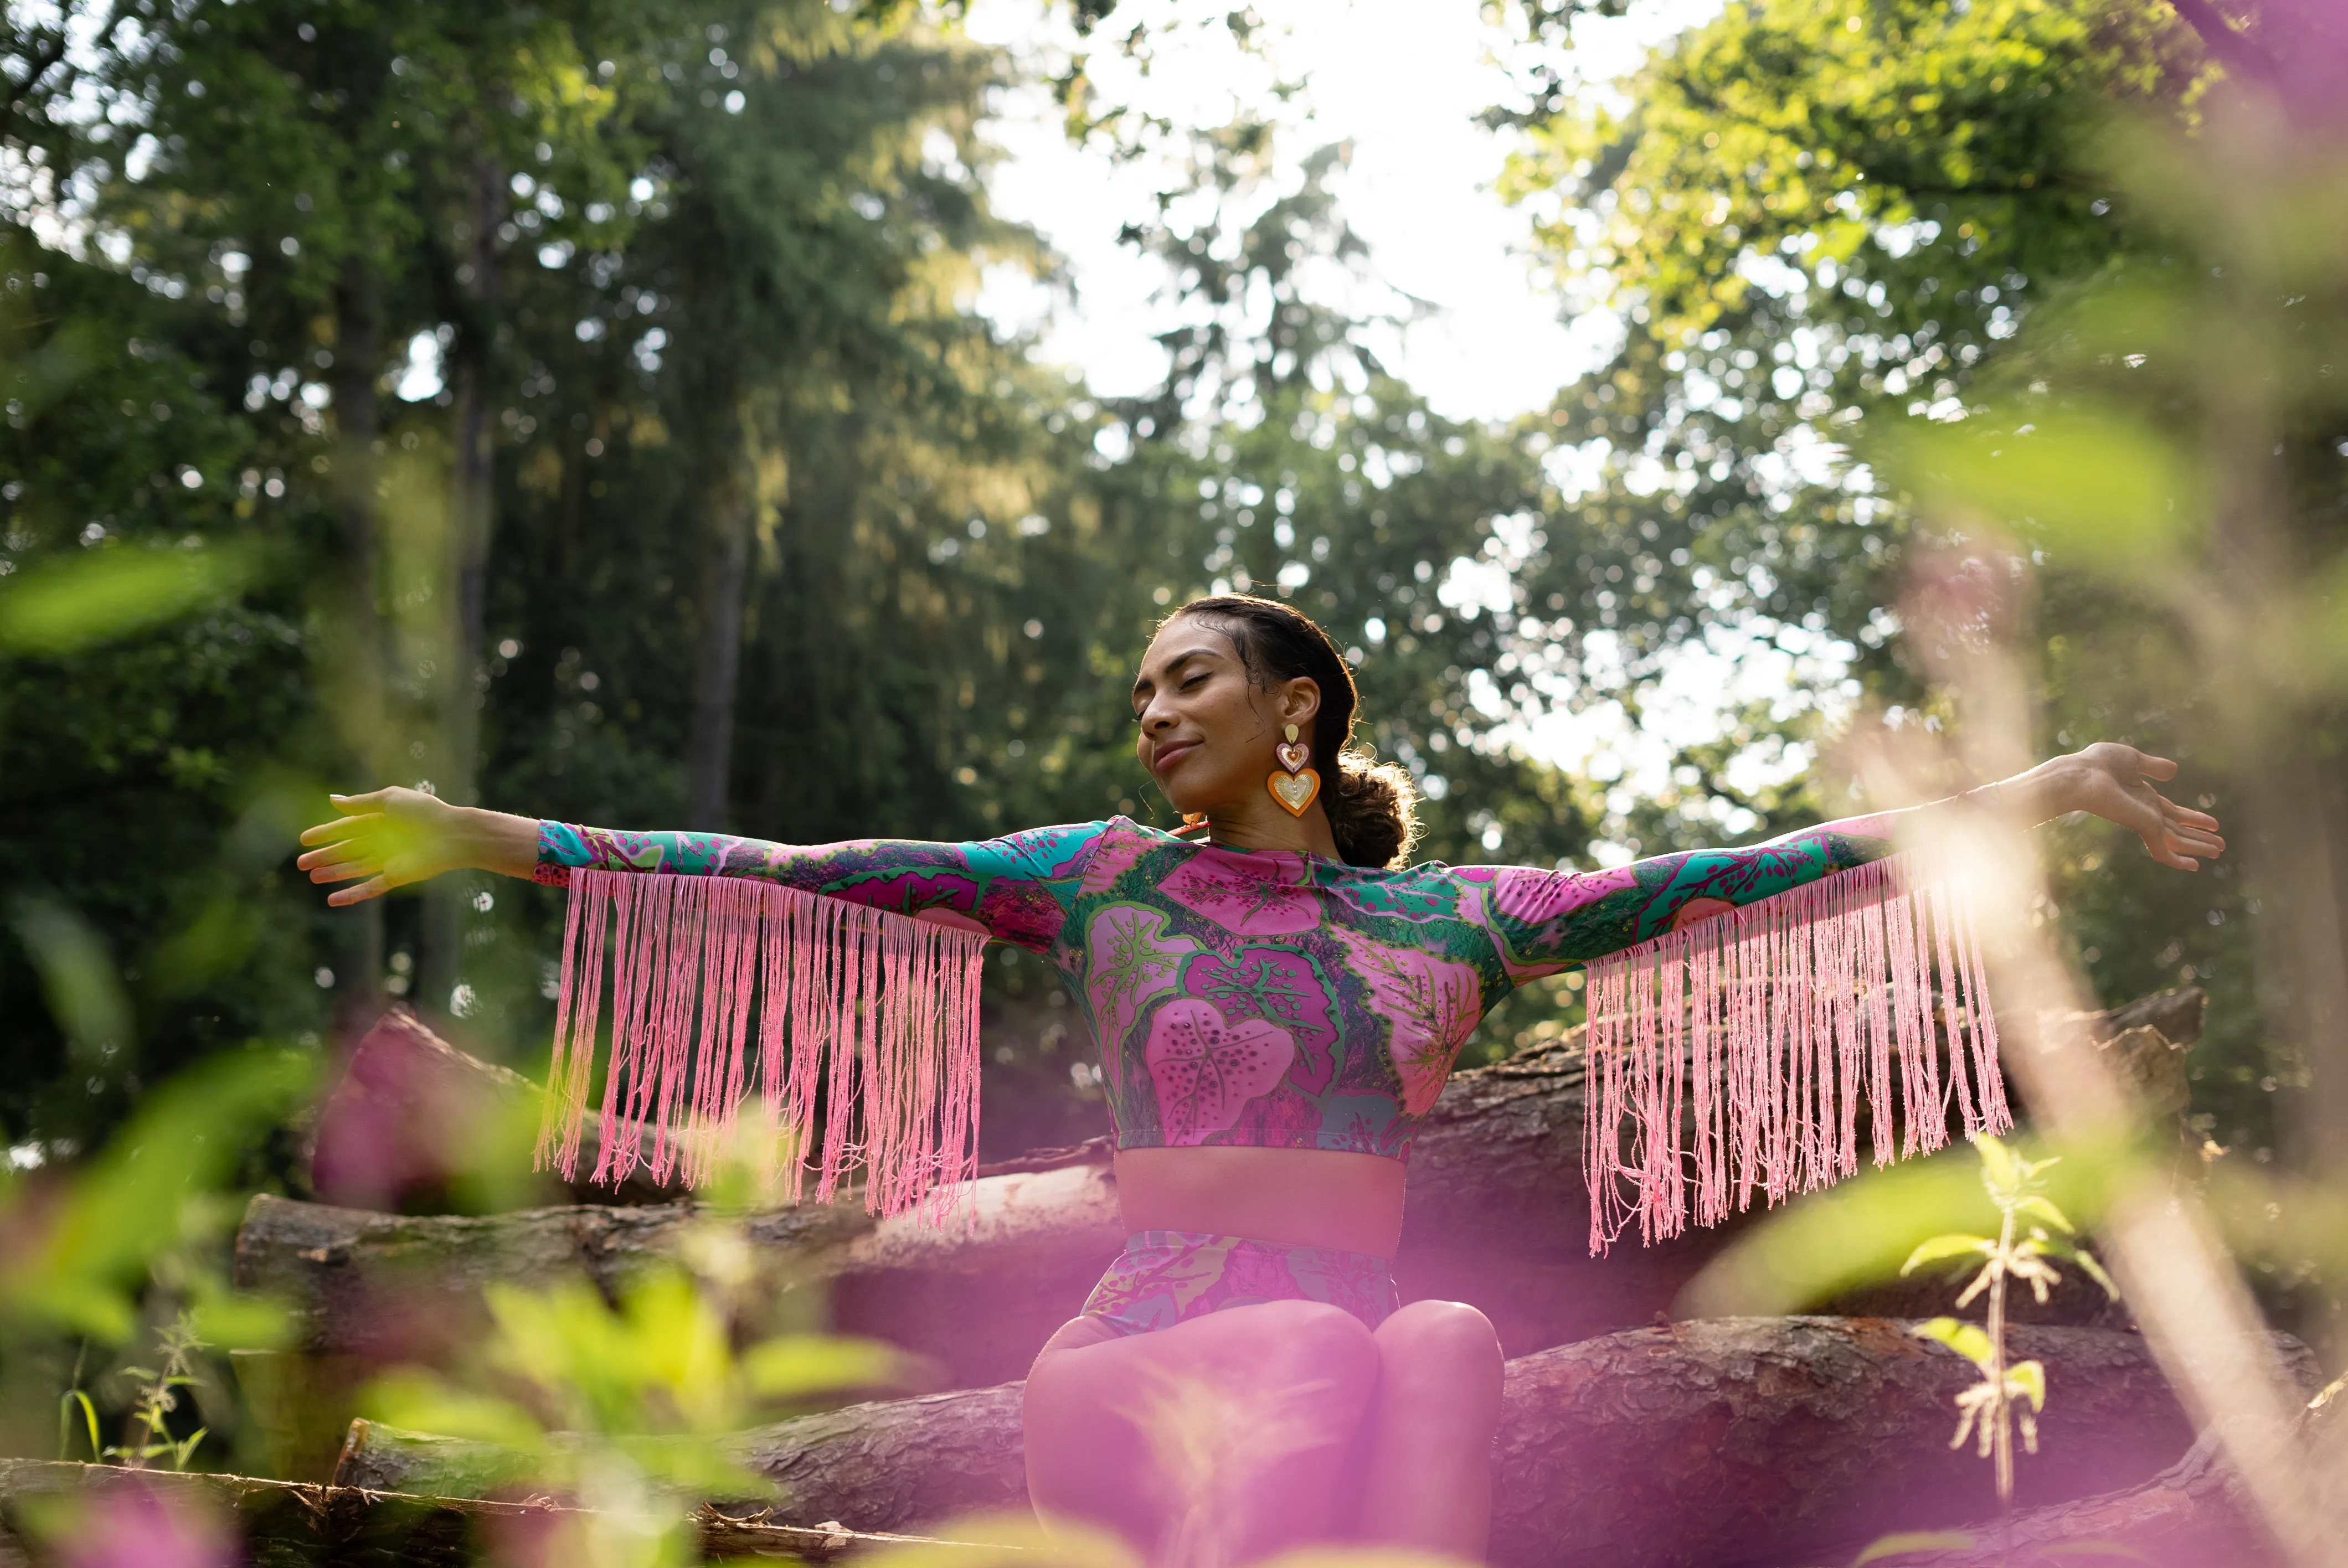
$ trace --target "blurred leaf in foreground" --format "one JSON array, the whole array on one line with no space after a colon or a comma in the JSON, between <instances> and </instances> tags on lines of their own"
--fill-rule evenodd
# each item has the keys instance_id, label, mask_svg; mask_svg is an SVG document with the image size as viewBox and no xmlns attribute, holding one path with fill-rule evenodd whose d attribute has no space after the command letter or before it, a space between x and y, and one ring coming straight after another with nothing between
<instances>
[{"instance_id":1,"label":"blurred leaf in foreground","mask_svg":"<svg viewBox=\"0 0 2348 1568\"><path fill-rule=\"evenodd\" d=\"M252 547L231 544L176 548L107 549L26 569L0 586L0 653L59 655L154 628L239 593L262 576L262 553Z\"/></svg>"},{"instance_id":2,"label":"blurred leaf in foreground","mask_svg":"<svg viewBox=\"0 0 2348 1568\"><path fill-rule=\"evenodd\" d=\"M1994 1223L1998 1211L1984 1191L1982 1167L1968 1146L1926 1160L1869 1173L1778 1210L1722 1252L1688 1285L1674 1311L1683 1316L1772 1315L1797 1311L1846 1290L1894 1278L1921 1248L1961 1232L1968 1238ZM2081 1225L2093 1225L2139 1154L2127 1145L2065 1145L2061 1163L2046 1173L2042 1192ZM1969 1245L1946 1255L1974 1255L1979 1250Z\"/></svg>"},{"instance_id":3,"label":"blurred leaf in foreground","mask_svg":"<svg viewBox=\"0 0 2348 1568\"><path fill-rule=\"evenodd\" d=\"M0 1185L0 1319L24 1320L117 1344L137 1330L139 1297L154 1260L219 1217L206 1199L235 1172L251 1141L285 1114L311 1087L315 1065L308 1057L287 1051L265 1050L223 1054L150 1091L135 1117L86 1168L60 1180ZM203 1332L216 1344L233 1343L233 1328L265 1334L273 1321L247 1305L233 1307L216 1283L197 1288Z\"/></svg>"},{"instance_id":4,"label":"blurred leaf in foreground","mask_svg":"<svg viewBox=\"0 0 2348 1568\"><path fill-rule=\"evenodd\" d=\"M541 1542L522 1553L532 1561L604 1561L647 1564L684 1560L687 1501L705 1498L744 1501L774 1497L775 1483L735 1462L722 1439L752 1424L771 1407L902 1382L909 1364L900 1352L877 1342L811 1336L774 1338L736 1354L722 1302L683 1271L656 1269L628 1284L615 1307L583 1281L539 1291L491 1285L486 1293L494 1327L473 1364L445 1374L415 1367L379 1378L367 1399L370 1413L393 1426L497 1445L497 1474L562 1491L592 1503L595 1512L566 1523L561 1558Z\"/></svg>"},{"instance_id":5,"label":"blurred leaf in foreground","mask_svg":"<svg viewBox=\"0 0 2348 1568\"><path fill-rule=\"evenodd\" d=\"M77 1064L91 1070L120 1054L133 1040L133 1018L102 936L74 910L46 899L26 897L14 901L8 921L35 962L51 1013L72 1045Z\"/></svg>"}]
</instances>

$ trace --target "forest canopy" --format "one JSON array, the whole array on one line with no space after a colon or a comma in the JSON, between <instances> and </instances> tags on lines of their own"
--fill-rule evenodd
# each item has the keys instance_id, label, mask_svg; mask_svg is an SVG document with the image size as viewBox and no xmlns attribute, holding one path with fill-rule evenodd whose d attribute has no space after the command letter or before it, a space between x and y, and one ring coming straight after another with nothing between
<instances>
[{"instance_id":1,"label":"forest canopy","mask_svg":"<svg viewBox=\"0 0 2348 1568\"><path fill-rule=\"evenodd\" d=\"M324 790L427 780L443 796L577 820L704 825L800 843L875 833L958 838L1116 812L1169 820L1133 763L1121 679L1166 607L1225 588L1282 595L1323 621L1358 663L1368 743L1421 778L1434 858L1562 864L1770 835L1850 804L1828 759L1854 727L1957 719L1904 641L1898 605L1914 552L1946 530L1900 443L2033 386L2060 313L2171 265L2195 241L2130 171L2130 147L2194 135L2220 61L2174 13L2120 1L1735 5L1669 38L1620 80L1584 80L1577 35L1616 8L1536 0L1493 15L1515 41L1487 121L1513 149L1499 194L1527 210L1560 308L1615 323L1612 356L1513 422L1447 420L1377 356L1374 332L1309 286L1310 262L1375 272L1331 188L1336 159L1268 120L1178 128L1103 98L1085 59L1147 56L1168 17L1084 6L1060 93L1072 134L1116 156L1179 145L1191 188L1125 236L1190 304L1152 395L1099 396L974 309L977 279L1005 263L1053 277L1049 249L990 206L989 95L1023 67L936 10L896 0L515 7L205 1L12 13L6 36L5 437L0 439L0 870L14 940L0 942L0 1009L13 1054L0 1122L26 1161L88 1144L157 1080L212 1050L265 1040L319 1052L394 996L527 1071L549 1022L552 904L535 889L464 883L352 914L325 912L286 854ZM2214 990L2206 1124L2223 1143L2274 1143L2269 1086L2298 1070L2259 1011L2234 872L2174 885L2087 832L2058 840L2063 921L2106 1000L2184 979ZM2051 534L2038 540L2043 744L2121 735L2156 748L2196 734L2162 617ZM1786 691L1683 751L1658 794L1535 762L1522 738L1540 715L1618 703L1631 721L1681 649L1773 646L1809 657ZM990 979L1004 1147L1089 1131L1084 1059L1039 972L1012 960ZM1470 1050L1486 1056L1575 1016L1563 982L1499 1014ZM1262 17L1212 22L1267 49Z\"/></svg>"}]
</instances>

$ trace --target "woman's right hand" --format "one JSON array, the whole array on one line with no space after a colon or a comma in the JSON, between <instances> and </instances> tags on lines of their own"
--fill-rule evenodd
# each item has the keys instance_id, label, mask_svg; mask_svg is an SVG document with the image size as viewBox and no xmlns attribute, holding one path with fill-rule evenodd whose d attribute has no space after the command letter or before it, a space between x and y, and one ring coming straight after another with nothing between
<instances>
[{"instance_id":1,"label":"woman's right hand","mask_svg":"<svg viewBox=\"0 0 2348 1568\"><path fill-rule=\"evenodd\" d=\"M535 822L452 806L431 794L395 785L363 794L328 797L343 815L304 831L299 841L311 848L295 861L314 883L358 882L329 894L329 906L348 906L451 870L475 867L526 876L535 854ZM504 843L527 835L528 845ZM519 872L507 863L518 860Z\"/></svg>"}]
</instances>

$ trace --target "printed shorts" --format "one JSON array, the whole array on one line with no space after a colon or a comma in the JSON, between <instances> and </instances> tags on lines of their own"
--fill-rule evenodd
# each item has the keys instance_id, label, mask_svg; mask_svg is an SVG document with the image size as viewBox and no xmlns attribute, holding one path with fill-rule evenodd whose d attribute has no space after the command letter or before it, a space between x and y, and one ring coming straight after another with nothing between
<instances>
[{"instance_id":1,"label":"printed shorts","mask_svg":"<svg viewBox=\"0 0 2348 1568\"><path fill-rule=\"evenodd\" d=\"M1385 1258L1346 1251L1172 1230L1149 1230L1135 1233L1086 1301L1084 1315L1101 1318L1125 1336L1156 1331L1226 1308L1279 1300L1312 1300L1340 1307L1374 1329L1399 1305L1389 1263Z\"/></svg>"}]
</instances>

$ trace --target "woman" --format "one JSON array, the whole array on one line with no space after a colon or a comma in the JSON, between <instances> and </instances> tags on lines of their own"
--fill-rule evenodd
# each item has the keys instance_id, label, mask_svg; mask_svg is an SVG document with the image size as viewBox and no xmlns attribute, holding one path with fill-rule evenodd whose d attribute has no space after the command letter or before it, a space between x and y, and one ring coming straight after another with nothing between
<instances>
[{"instance_id":1,"label":"woman","mask_svg":"<svg viewBox=\"0 0 2348 1568\"><path fill-rule=\"evenodd\" d=\"M1085 1307L1040 1352L1025 1388L1025 1436L1031 1497L1040 1512L1109 1525L1146 1550L1244 1563L1301 1542L1350 1538L1478 1559L1486 1542L1502 1358L1491 1324L1463 1303L1397 1303L1389 1267L1400 1234L1408 1143L1477 1020L1516 985L1890 852L1898 813L1824 825L1749 850L1687 852L1601 874L1403 865L1416 833L1408 775L1346 752L1357 700L1347 664L1321 629L1285 604L1229 595L1189 603L1162 622L1132 688L1139 760L1204 840L1193 843L1119 819L963 845L881 841L801 849L710 835L620 834L458 808L397 788L335 802L348 815L308 831L300 864L341 906L459 866L554 880L572 866L748 876L904 913L947 910L1054 959L1100 1040L1117 1135L1117 1185L1130 1239ZM2139 833L2155 859L2187 870L2223 848L2214 819L2165 801L2146 780L2173 777L2174 764L2109 743L2051 761L1995 788L1995 809L2020 823L2086 810Z\"/></svg>"}]
</instances>

